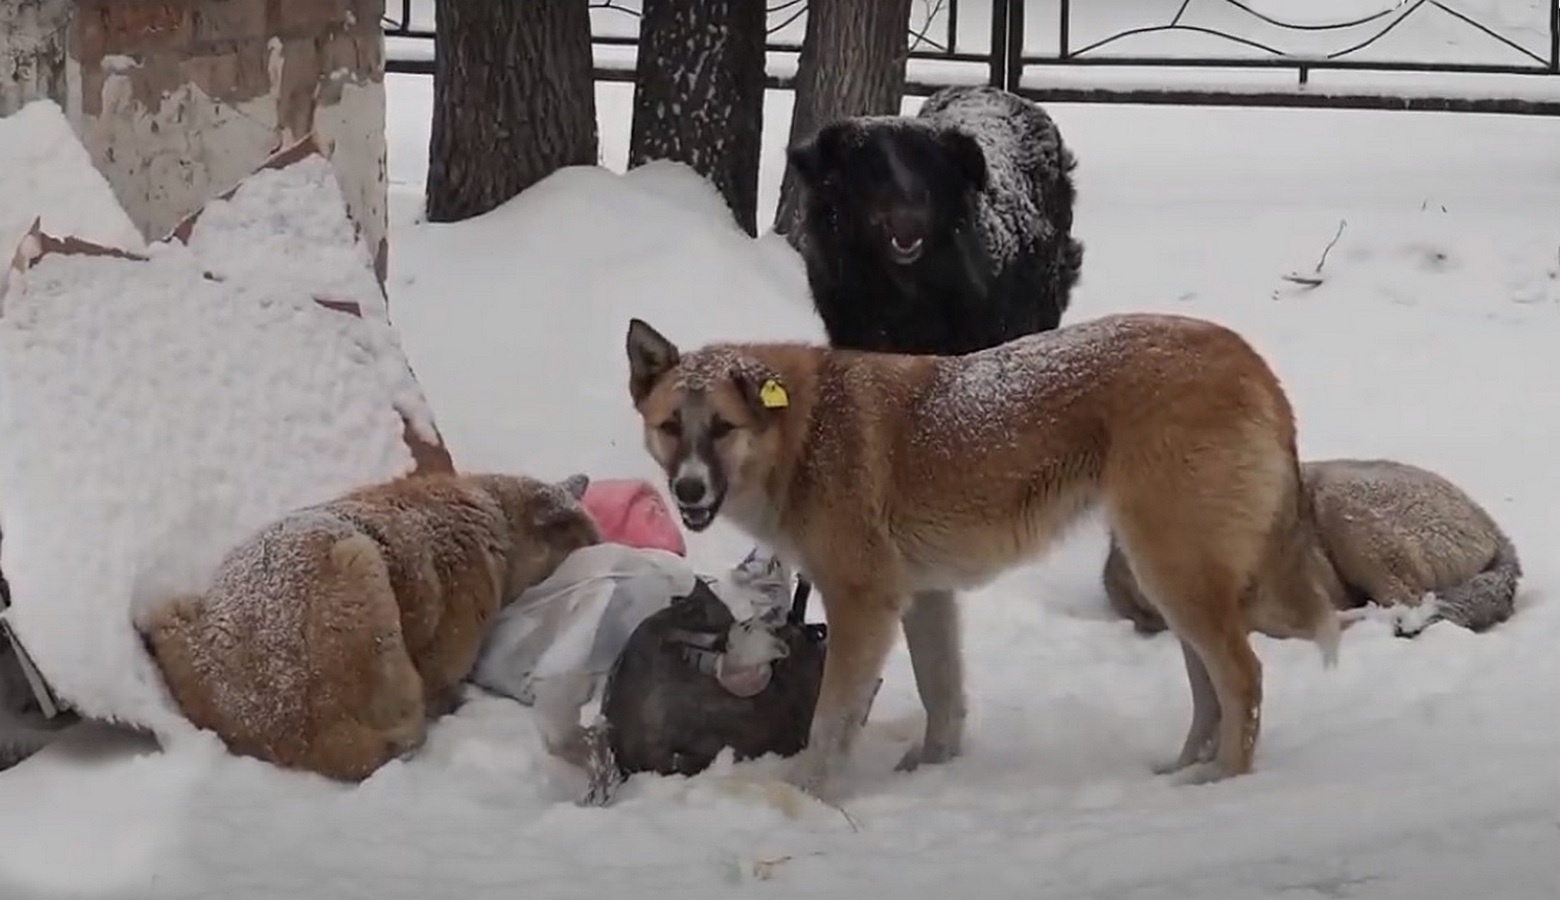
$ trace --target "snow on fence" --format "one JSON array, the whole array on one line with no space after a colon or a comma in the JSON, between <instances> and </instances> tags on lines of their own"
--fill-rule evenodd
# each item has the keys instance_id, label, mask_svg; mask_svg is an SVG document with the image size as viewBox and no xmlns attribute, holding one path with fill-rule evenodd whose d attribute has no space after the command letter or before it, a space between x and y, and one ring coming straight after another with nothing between
<instances>
[{"instance_id":1,"label":"snow on fence","mask_svg":"<svg viewBox=\"0 0 1560 900\"><path fill-rule=\"evenodd\" d=\"M1004 87L1043 102L1122 102L1193 105L1294 106L1560 115L1560 4L1550 0L1252 0L1184 0L1174 5L1112 0L914 0L908 44L907 94L926 95L946 85L982 83ZM434 0L389 0L384 20L388 71L427 74L433 71ZM596 78L607 82L633 79L639 0L591 0ZM793 81L805 20L806 0L769 0L768 84L787 90Z\"/></svg>"}]
</instances>

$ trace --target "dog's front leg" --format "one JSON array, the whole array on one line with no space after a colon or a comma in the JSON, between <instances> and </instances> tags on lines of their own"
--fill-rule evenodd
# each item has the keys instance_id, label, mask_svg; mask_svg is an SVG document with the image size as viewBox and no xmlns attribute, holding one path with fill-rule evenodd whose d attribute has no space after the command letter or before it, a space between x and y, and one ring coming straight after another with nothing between
<instances>
[{"instance_id":1,"label":"dog's front leg","mask_svg":"<svg viewBox=\"0 0 1560 900\"><path fill-rule=\"evenodd\" d=\"M816 583L822 595L829 629L823 676L806 748L793 759L785 780L815 797L827 798L838 769L847 761L863 723L863 714L883 669L895 637L902 604L896 595L880 586L844 588L820 579ZM872 566L863 565L862 570L872 572Z\"/></svg>"},{"instance_id":2,"label":"dog's front leg","mask_svg":"<svg viewBox=\"0 0 1560 900\"><path fill-rule=\"evenodd\" d=\"M902 620L903 628L917 687L926 715L924 740L905 754L896 768L901 771L911 771L923 764L943 763L960 755L967 708L957 597L950 591L926 591L915 594Z\"/></svg>"}]
</instances>

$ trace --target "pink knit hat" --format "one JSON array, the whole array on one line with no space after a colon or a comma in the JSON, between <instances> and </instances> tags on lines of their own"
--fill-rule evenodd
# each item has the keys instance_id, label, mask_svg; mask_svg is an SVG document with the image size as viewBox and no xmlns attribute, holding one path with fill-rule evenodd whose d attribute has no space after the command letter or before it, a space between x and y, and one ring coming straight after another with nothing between
<instances>
[{"instance_id":1,"label":"pink knit hat","mask_svg":"<svg viewBox=\"0 0 1560 900\"><path fill-rule=\"evenodd\" d=\"M580 502L596 522L605 541L637 548L654 548L686 556L684 536L662 497L649 482L637 479L591 480Z\"/></svg>"}]
</instances>

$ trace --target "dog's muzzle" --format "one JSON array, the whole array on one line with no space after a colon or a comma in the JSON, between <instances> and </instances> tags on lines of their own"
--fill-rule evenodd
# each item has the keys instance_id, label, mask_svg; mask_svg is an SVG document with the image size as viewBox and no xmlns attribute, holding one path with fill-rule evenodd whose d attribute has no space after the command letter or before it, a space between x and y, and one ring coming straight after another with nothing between
<instances>
[{"instance_id":1,"label":"dog's muzzle","mask_svg":"<svg viewBox=\"0 0 1560 900\"><path fill-rule=\"evenodd\" d=\"M891 236L889 242L890 255L892 260L899 265L910 265L917 261L923 254L925 247L924 239L917 237L905 243L897 236Z\"/></svg>"},{"instance_id":2,"label":"dog's muzzle","mask_svg":"<svg viewBox=\"0 0 1560 900\"><path fill-rule=\"evenodd\" d=\"M718 490L705 478L679 474L671 479L669 487L684 525L694 532L700 532L708 528L718 513L723 497L722 492Z\"/></svg>"},{"instance_id":3,"label":"dog's muzzle","mask_svg":"<svg viewBox=\"0 0 1560 900\"><path fill-rule=\"evenodd\" d=\"M717 513L717 508L713 506L702 505L698 506L686 506L678 504L679 514L685 526L695 532L701 532L707 529L713 522Z\"/></svg>"}]
</instances>

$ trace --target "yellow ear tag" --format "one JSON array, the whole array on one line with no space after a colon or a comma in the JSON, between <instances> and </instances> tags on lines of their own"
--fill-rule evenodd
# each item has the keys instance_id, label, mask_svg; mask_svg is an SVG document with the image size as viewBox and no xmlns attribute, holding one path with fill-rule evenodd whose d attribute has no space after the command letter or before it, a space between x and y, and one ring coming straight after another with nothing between
<instances>
[{"instance_id":1,"label":"yellow ear tag","mask_svg":"<svg viewBox=\"0 0 1560 900\"><path fill-rule=\"evenodd\" d=\"M777 379L772 378L765 381L760 388L759 397L762 406L767 409L779 409L789 407L789 398L787 390Z\"/></svg>"}]
</instances>

